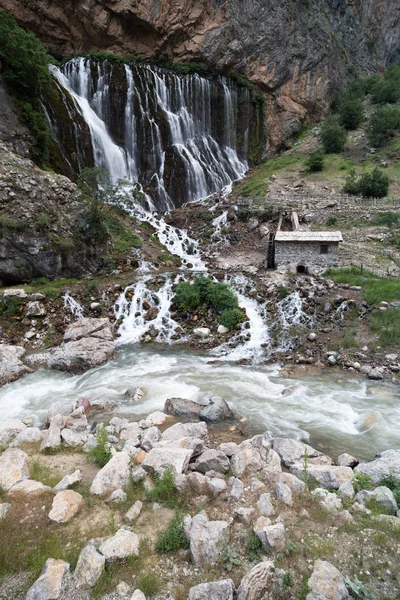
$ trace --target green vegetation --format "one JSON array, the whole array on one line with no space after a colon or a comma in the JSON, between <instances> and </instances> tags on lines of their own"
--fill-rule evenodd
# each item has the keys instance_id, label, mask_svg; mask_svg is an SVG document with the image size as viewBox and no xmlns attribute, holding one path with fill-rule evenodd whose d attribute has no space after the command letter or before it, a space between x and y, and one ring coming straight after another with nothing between
<instances>
[{"instance_id":1,"label":"green vegetation","mask_svg":"<svg viewBox=\"0 0 400 600\"><path fill-rule=\"evenodd\" d=\"M111 254L113 256L117 256L127 251L131 248L140 248L143 242L141 238L136 234L132 232L118 219L110 214L106 215L104 220L108 231L111 236L113 249Z\"/></svg>"},{"instance_id":2,"label":"green vegetation","mask_svg":"<svg viewBox=\"0 0 400 600\"><path fill-rule=\"evenodd\" d=\"M52 224L52 220L51 216L47 213L43 212L41 212L36 219L35 224L36 228L40 229L41 230L46 230L50 228Z\"/></svg>"},{"instance_id":3,"label":"green vegetation","mask_svg":"<svg viewBox=\"0 0 400 600\"><path fill-rule=\"evenodd\" d=\"M341 101L338 107L338 112L340 120L340 125L342 126L347 130L352 130L357 128L361 124L364 119L364 108L362 100L356 96L347 94Z\"/></svg>"},{"instance_id":4,"label":"green vegetation","mask_svg":"<svg viewBox=\"0 0 400 600\"><path fill-rule=\"evenodd\" d=\"M158 580L155 575L149 574L145 574L138 578L137 583L137 587L144 593L146 597L148 596L152 596L158 593L159 589L159 584Z\"/></svg>"},{"instance_id":5,"label":"green vegetation","mask_svg":"<svg viewBox=\"0 0 400 600\"><path fill-rule=\"evenodd\" d=\"M264 198L268 192L268 182L271 176L277 171L284 169L290 169L290 167L297 167L302 158L299 154L292 153L286 154L269 159L256 171L250 177L239 183L234 188L234 192L236 196Z\"/></svg>"},{"instance_id":6,"label":"green vegetation","mask_svg":"<svg viewBox=\"0 0 400 600\"><path fill-rule=\"evenodd\" d=\"M324 166L324 156L322 152L318 151L316 151L311 154L306 162L306 167L309 172L319 172L323 170Z\"/></svg>"},{"instance_id":7,"label":"green vegetation","mask_svg":"<svg viewBox=\"0 0 400 600\"><path fill-rule=\"evenodd\" d=\"M162 253L157 256L157 259L162 262L171 262L175 264L180 265L181 261L179 257L175 255L171 255L171 254L164 252L166 253Z\"/></svg>"},{"instance_id":8,"label":"green vegetation","mask_svg":"<svg viewBox=\"0 0 400 600\"><path fill-rule=\"evenodd\" d=\"M181 549L187 549L189 546L189 542L184 530L184 524L182 514L177 511L165 531L160 534L156 543L156 551L159 553L166 553L175 552Z\"/></svg>"},{"instance_id":9,"label":"green vegetation","mask_svg":"<svg viewBox=\"0 0 400 600\"><path fill-rule=\"evenodd\" d=\"M355 575L353 580L352 580L345 576L345 584L351 598L362 600L377 600L376 596L363 585Z\"/></svg>"},{"instance_id":10,"label":"green vegetation","mask_svg":"<svg viewBox=\"0 0 400 600\"><path fill-rule=\"evenodd\" d=\"M400 478L390 473L391 474L386 474L381 477L378 483L379 486L384 486L388 488L392 491L398 505L400 506Z\"/></svg>"},{"instance_id":11,"label":"green vegetation","mask_svg":"<svg viewBox=\"0 0 400 600\"><path fill-rule=\"evenodd\" d=\"M22 300L16 297L12 297L6 300L2 299L0 303L0 316L10 319L16 316L22 312L22 306L23 308Z\"/></svg>"},{"instance_id":12,"label":"green vegetation","mask_svg":"<svg viewBox=\"0 0 400 600\"><path fill-rule=\"evenodd\" d=\"M32 460L29 465L30 478L36 481L42 482L43 484L48 486L53 487L61 480L60 476L52 473L50 468L42 464L37 460Z\"/></svg>"},{"instance_id":13,"label":"green vegetation","mask_svg":"<svg viewBox=\"0 0 400 600\"><path fill-rule=\"evenodd\" d=\"M283 585L285 588L289 588L293 586L293 578L292 573L288 571L288 572L285 573L283 577Z\"/></svg>"},{"instance_id":14,"label":"green vegetation","mask_svg":"<svg viewBox=\"0 0 400 600\"><path fill-rule=\"evenodd\" d=\"M379 213L374 216L372 223L375 225L385 226L391 228L400 227L400 213L393 212L385 212Z\"/></svg>"},{"instance_id":15,"label":"green vegetation","mask_svg":"<svg viewBox=\"0 0 400 600\"><path fill-rule=\"evenodd\" d=\"M374 275L366 270L361 271L358 267L344 267L342 268L330 268L325 271L324 276L333 280L338 283L348 283L349 285L362 286L365 298L370 304L376 304L382 301L391 301L400 299L400 282L395 278L378 277ZM393 311L386 311L385 314Z\"/></svg>"},{"instance_id":16,"label":"green vegetation","mask_svg":"<svg viewBox=\"0 0 400 600\"><path fill-rule=\"evenodd\" d=\"M376 79L371 88L372 102L380 104L394 104L400 100L400 67L395 64L391 64L386 70L382 78Z\"/></svg>"},{"instance_id":17,"label":"green vegetation","mask_svg":"<svg viewBox=\"0 0 400 600\"><path fill-rule=\"evenodd\" d=\"M368 139L372 146L379 147L385 144L390 138L394 136L395 132L400 126L400 108L391 106L380 106L375 109L370 118L367 130Z\"/></svg>"},{"instance_id":18,"label":"green vegetation","mask_svg":"<svg viewBox=\"0 0 400 600\"><path fill-rule=\"evenodd\" d=\"M166 468L161 478L156 475L154 477L154 489L145 491L146 500L150 502L156 502L164 504L172 508L176 508L179 503L179 494L175 484L174 474L172 468Z\"/></svg>"},{"instance_id":19,"label":"green vegetation","mask_svg":"<svg viewBox=\"0 0 400 600\"><path fill-rule=\"evenodd\" d=\"M173 300L173 304L178 308L188 311L196 310L203 305L213 309L219 312L231 311L233 309L238 309L238 303L236 295L226 284L214 282L209 277L199 276L193 283L183 282L177 286ZM229 314L226 318L230 321L233 321L233 315ZM237 314L235 318L239 318Z\"/></svg>"},{"instance_id":20,"label":"green vegetation","mask_svg":"<svg viewBox=\"0 0 400 600\"><path fill-rule=\"evenodd\" d=\"M363 490L370 490L372 487L372 480L370 475L357 472L354 477L353 482L353 486L356 493L357 493Z\"/></svg>"},{"instance_id":21,"label":"green vegetation","mask_svg":"<svg viewBox=\"0 0 400 600\"><path fill-rule=\"evenodd\" d=\"M263 545L258 536L252 531L251 531L248 538L247 543L247 552L249 561L254 562L259 562L264 553Z\"/></svg>"},{"instance_id":22,"label":"green vegetation","mask_svg":"<svg viewBox=\"0 0 400 600\"><path fill-rule=\"evenodd\" d=\"M26 31L20 27L12 16L5 12L0 12L0 58L3 68L3 76L14 95L19 105L21 121L27 125L35 138L35 145L32 149L32 156L40 165L44 165L48 162L50 133L41 103L41 92L50 90L52 79L48 69L50 58L38 38L32 33Z\"/></svg>"},{"instance_id":23,"label":"green vegetation","mask_svg":"<svg viewBox=\"0 0 400 600\"><path fill-rule=\"evenodd\" d=\"M229 329L234 329L239 323L243 321L243 313L238 309L230 309L225 311L219 316L218 320L220 324Z\"/></svg>"},{"instance_id":24,"label":"green vegetation","mask_svg":"<svg viewBox=\"0 0 400 600\"><path fill-rule=\"evenodd\" d=\"M223 566L226 571L230 572L234 566L241 566L242 562L237 552L233 551L230 547L227 547L220 555L219 559Z\"/></svg>"},{"instance_id":25,"label":"green vegetation","mask_svg":"<svg viewBox=\"0 0 400 600\"><path fill-rule=\"evenodd\" d=\"M329 115L321 127L321 138L324 149L327 154L334 153L339 153L342 151L347 139L347 134L345 129L340 124L339 117Z\"/></svg>"},{"instance_id":26,"label":"green vegetation","mask_svg":"<svg viewBox=\"0 0 400 600\"><path fill-rule=\"evenodd\" d=\"M96 446L90 449L88 453L88 458L98 466L102 468L108 463L112 455L109 446L107 438L107 432L105 427L102 423L101 425L97 426L96 433Z\"/></svg>"},{"instance_id":27,"label":"green vegetation","mask_svg":"<svg viewBox=\"0 0 400 600\"><path fill-rule=\"evenodd\" d=\"M22 231L26 229L27 227L27 223L18 219L6 216L7 215L1 215L0 218L0 229L10 229L16 231Z\"/></svg>"},{"instance_id":28,"label":"green vegetation","mask_svg":"<svg viewBox=\"0 0 400 600\"><path fill-rule=\"evenodd\" d=\"M371 330L379 335L379 342L380 346L397 345L400 338L400 309L390 309L385 311L372 314L369 318L369 325ZM400 290L399 292L398 298L400 298Z\"/></svg>"},{"instance_id":29,"label":"green vegetation","mask_svg":"<svg viewBox=\"0 0 400 600\"><path fill-rule=\"evenodd\" d=\"M376 167L370 172L363 173L358 179L355 171L353 168L346 178L343 190L346 193L353 195L361 195L367 198L379 198L384 197L388 194L389 186L389 177L380 169Z\"/></svg>"}]
</instances>

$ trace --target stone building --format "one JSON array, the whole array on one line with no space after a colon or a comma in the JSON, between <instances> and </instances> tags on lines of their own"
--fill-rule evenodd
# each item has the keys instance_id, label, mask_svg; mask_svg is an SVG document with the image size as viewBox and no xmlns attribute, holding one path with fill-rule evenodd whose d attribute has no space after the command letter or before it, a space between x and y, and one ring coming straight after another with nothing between
<instances>
[{"instance_id":1,"label":"stone building","mask_svg":"<svg viewBox=\"0 0 400 600\"><path fill-rule=\"evenodd\" d=\"M298 273L312 273L317 270L333 266L338 266L339 262L339 243L343 241L341 232L311 231L283 231L279 229L275 236L275 264L278 268L284 266L290 268Z\"/></svg>"}]
</instances>

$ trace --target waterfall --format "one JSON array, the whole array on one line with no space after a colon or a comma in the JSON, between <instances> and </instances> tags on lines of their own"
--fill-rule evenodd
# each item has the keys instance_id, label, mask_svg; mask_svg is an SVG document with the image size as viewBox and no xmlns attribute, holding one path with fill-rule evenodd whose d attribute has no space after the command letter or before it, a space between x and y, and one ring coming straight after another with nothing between
<instances>
[{"instance_id":1,"label":"waterfall","mask_svg":"<svg viewBox=\"0 0 400 600\"><path fill-rule=\"evenodd\" d=\"M159 209L164 210L206 197L222 189L243 176L247 169L248 142L251 105L250 91L225 77L204 78L196 74L182 75L144 63L123 64L80 57L71 60L59 68L51 66L51 71L61 86L73 100L76 110L88 125L90 132L95 166L107 169L114 183L122 179L141 186Z\"/></svg>"},{"instance_id":2,"label":"waterfall","mask_svg":"<svg viewBox=\"0 0 400 600\"><path fill-rule=\"evenodd\" d=\"M277 307L278 311L276 316L275 325L277 328L277 336L279 343L279 351L289 350L292 345L292 326L298 326L306 328L311 328L313 324L313 319L304 312L302 300L298 291L295 291L277 303Z\"/></svg>"},{"instance_id":3,"label":"waterfall","mask_svg":"<svg viewBox=\"0 0 400 600\"><path fill-rule=\"evenodd\" d=\"M75 316L78 321L84 318L84 307L77 301L72 297L68 290L63 297L64 303L64 308L68 308L72 314Z\"/></svg>"}]
</instances>

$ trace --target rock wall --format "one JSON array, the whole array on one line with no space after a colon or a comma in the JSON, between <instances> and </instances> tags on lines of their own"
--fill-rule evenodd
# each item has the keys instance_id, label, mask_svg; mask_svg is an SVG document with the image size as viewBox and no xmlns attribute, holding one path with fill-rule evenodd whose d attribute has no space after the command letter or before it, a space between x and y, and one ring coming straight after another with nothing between
<instances>
[{"instance_id":1,"label":"rock wall","mask_svg":"<svg viewBox=\"0 0 400 600\"><path fill-rule=\"evenodd\" d=\"M306 118L320 119L326 111L335 89L352 74L377 70L386 63L399 58L400 0L270 0L157 0L132 2L128 0L73 0L48 2L44 0L0 0L0 8L11 12L21 24L34 31L53 52L60 54L84 52L95 49L122 54L136 54L147 58L157 55L164 55L175 61L201 61L211 68L224 73L237 72L246 76L260 87L268 96L267 118L270 146L276 148L300 128Z\"/></svg>"},{"instance_id":2,"label":"rock wall","mask_svg":"<svg viewBox=\"0 0 400 600\"><path fill-rule=\"evenodd\" d=\"M337 243L331 243L289 242L275 242L275 262L278 268L285 265L293 265L295 269L299 264L310 269L306 272L311 272L314 266L322 267L337 266L339 262L339 248ZM328 252L325 254L320 252L321 246L328 246Z\"/></svg>"}]
</instances>

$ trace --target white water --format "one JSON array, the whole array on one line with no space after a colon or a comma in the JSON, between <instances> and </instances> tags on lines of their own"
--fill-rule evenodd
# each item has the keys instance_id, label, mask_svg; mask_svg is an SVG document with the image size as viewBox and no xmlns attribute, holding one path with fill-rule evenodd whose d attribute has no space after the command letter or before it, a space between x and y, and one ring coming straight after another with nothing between
<instances>
[{"instance_id":1,"label":"white water","mask_svg":"<svg viewBox=\"0 0 400 600\"><path fill-rule=\"evenodd\" d=\"M84 307L77 301L72 297L69 291L63 296L64 304L64 308L68 309L72 315L76 317L77 320L81 320L84 316Z\"/></svg>"},{"instance_id":2,"label":"white water","mask_svg":"<svg viewBox=\"0 0 400 600\"><path fill-rule=\"evenodd\" d=\"M269 430L278 435L309 439L312 443L334 455L347 451L365 459L372 458L375 452L400 445L400 405L399 391L394 385L377 383L327 372L321 374L315 373L296 379L280 379L277 366L243 366L225 362L211 363L209 357L175 347L157 348L123 346L119 349L115 360L99 368L77 376L45 370L40 370L0 389L0 407L2 418L38 415L43 419L50 404L55 401L85 397L89 399L107 399L116 403L115 413L135 418L163 408L165 400L170 397L182 397L199 401L217 393L228 401L239 416L247 416L253 432ZM129 404L123 397L123 393L135 384L144 387L145 395L141 403ZM107 417L99 414L100 421Z\"/></svg>"}]
</instances>

